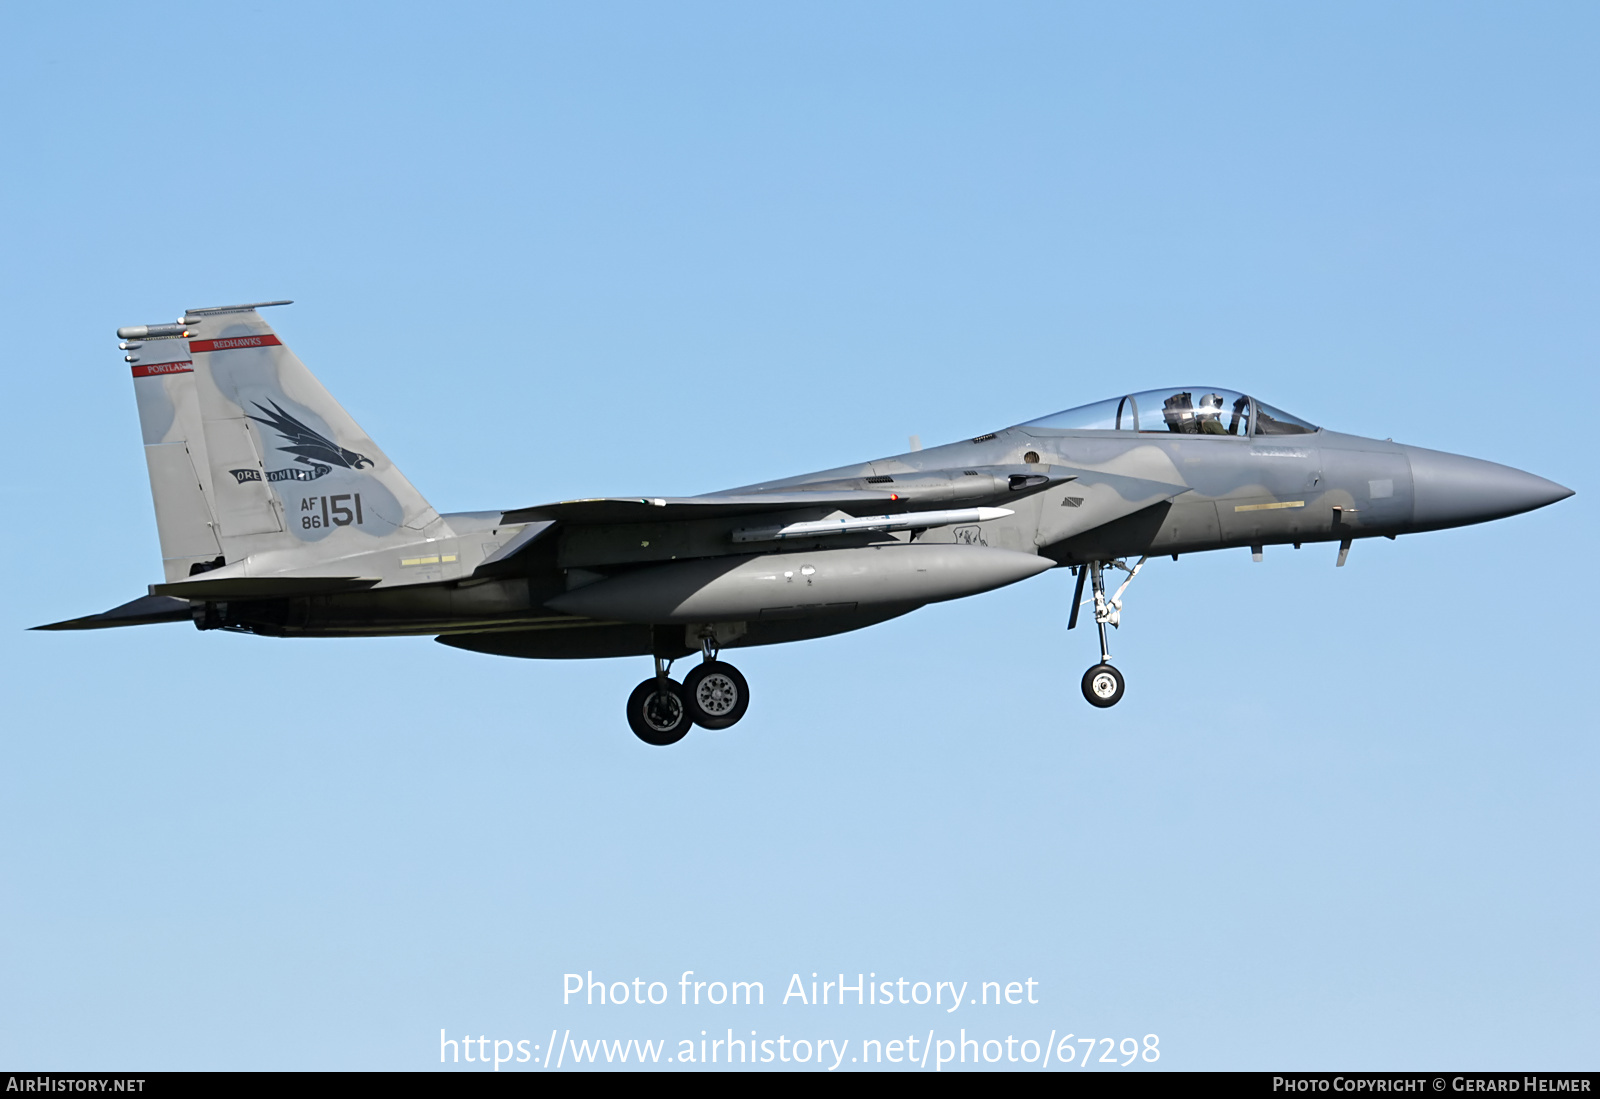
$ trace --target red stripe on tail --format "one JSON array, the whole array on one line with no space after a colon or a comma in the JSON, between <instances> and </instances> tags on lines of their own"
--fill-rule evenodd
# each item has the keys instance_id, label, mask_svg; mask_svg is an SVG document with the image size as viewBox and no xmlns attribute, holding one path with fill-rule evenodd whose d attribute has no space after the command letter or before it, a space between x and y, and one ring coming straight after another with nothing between
<instances>
[{"instance_id":1,"label":"red stripe on tail","mask_svg":"<svg viewBox=\"0 0 1600 1099\"><path fill-rule=\"evenodd\" d=\"M136 364L132 366L132 377L139 378L193 372L192 361L186 361L146 364Z\"/></svg>"},{"instance_id":2,"label":"red stripe on tail","mask_svg":"<svg viewBox=\"0 0 1600 1099\"><path fill-rule=\"evenodd\" d=\"M213 352L232 349L274 346L280 346L281 342L275 334L209 340L194 340L189 343L191 353Z\"/></svg>"}]
</instances>

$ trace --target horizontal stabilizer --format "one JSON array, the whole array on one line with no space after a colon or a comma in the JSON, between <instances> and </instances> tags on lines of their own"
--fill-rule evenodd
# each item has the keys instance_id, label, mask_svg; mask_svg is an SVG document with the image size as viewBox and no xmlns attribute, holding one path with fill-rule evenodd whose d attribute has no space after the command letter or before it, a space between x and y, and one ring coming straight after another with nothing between
<instances>
[{"instance_id":1,"label":"horizontal stabilizer","mask_svg":"<svg viewBox=\"0 0 1600 1099\"><path fill-rule=\"evenodd\" d=\"M150 595L133 600L103 613L34 627L35 630L87 630L191 620L191 609L188 600L158 595Z\"/></svg>"},{"instance_id":2,"label":"horizontal stabilizer","mask_svg":"<svg viewBox=\"0 0 1600 1099\"><path fill-rule=\"evenodd\" d=\"M586 523L635 522L692 519L820 507L846 510L868 508L881 512L905 509L911 505L892 492L847 490L848 491L768 493L677 498L602 498L565 501L504 512L503 523L510 524L549 520Z\"/></svg>"},{"instance_id":3,"label":"horizontal stabilizer","mask_svg":"<svg viewBox=\"0 0 1600 1099\"><path fill-rule=\"evenodd\" d=\"M378 578L344 577L302 577L290 576L201 578L150 586L151 596L175 596L188 600L262 599L285 598L294 596L365 590L379 584Z\"/></svg>"}]
</instances>

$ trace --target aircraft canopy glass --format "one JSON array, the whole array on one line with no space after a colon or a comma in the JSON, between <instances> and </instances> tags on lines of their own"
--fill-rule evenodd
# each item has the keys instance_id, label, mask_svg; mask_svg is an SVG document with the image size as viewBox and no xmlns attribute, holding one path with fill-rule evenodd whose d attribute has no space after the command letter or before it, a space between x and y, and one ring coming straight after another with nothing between
<instances>
[{"instance_id":1,"label":"aircraft canopy glass","mask_svg":"<svg viewBox=\"0 0 1600 1099\"><path fill-rule=\"evenodd\" d=\"M1247 436L1307 434L1316 431L1317 427L1238 392L1202 387L1152 390L1068 409L1021 426L1065 430L1126 431L1149 434L1183 434Z\"/></svg>"},{"instance_id":2,"label":"aircraft canopy glass","mask_svg":"<svg viewBox=\"0 0 1600 1099\"><path fill-rule=\"evenodd\" d=\"M1255 435L1287 435L1304 434L1314 432L1317 428L1293 416L1259 402L1255 402L1256 423L1255 424Z\"/></svg>"}]
</instances>

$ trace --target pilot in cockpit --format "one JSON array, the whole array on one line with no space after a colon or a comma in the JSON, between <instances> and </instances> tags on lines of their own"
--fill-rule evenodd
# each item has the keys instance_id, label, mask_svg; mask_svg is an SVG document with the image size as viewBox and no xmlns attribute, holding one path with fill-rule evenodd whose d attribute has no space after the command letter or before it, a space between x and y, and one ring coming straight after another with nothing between
<instances>
[{"instance_id":1,"label":"pilot in cockpit","mask_svg":"<svg viewBox=\"0 0 1600 1099\"><path fill-rule=\"evenodd\" d=\"M1219 394L1213 393L1201 398L1200 407L1197 413L1200 433L1222 435L1229 434L1221 422L1223 399Z\"/></svg>"}]
</instances>

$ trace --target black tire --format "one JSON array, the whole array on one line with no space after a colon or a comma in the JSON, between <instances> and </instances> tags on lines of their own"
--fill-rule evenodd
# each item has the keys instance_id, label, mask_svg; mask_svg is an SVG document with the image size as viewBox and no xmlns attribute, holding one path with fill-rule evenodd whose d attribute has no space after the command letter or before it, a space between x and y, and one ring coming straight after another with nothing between
<instances>
[{"instance_id":1,"label":"black tire","mask_svg":"<svg viewBox=\"0 0 1600 1099\"><path fill-rule=\"evenodd\" d=\"M1090 704L1100 708L1107 708L1116 704L1124 696L1125 682L1120 672L1114 667L1108 664L1098 664L1087 670L1082 679L1082 690L1085 698Z\"/></svg>"},{"instance_id":2,"label":"black tire","mask_svg":"<svg viewBox=\"0 0 1600 1099\"><path fill-rule=\"evenodd\" d=\"M723 729L732 726L744 716L749 702L748 684L740 672L730 664L718 661L708 661L697 666L684 678L683 693L690 720L706 729Z\"/></svg>"},{"instance_id":3,"label":"black tire","mask_svg":"<svg viewBox=\"0 0 1600 1099\"><path fill-rule=\"evenodd\" d=\"M661 698L657 678L652 676L641 683L632 691L627 703L627 715L630 728L639 739L652 746L666 746L676 743L687 734L692 724L680 684L668 678L665 700Z\"/></svg>"}]
</instances>

